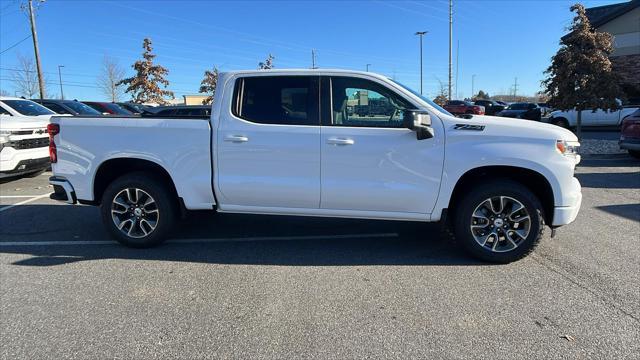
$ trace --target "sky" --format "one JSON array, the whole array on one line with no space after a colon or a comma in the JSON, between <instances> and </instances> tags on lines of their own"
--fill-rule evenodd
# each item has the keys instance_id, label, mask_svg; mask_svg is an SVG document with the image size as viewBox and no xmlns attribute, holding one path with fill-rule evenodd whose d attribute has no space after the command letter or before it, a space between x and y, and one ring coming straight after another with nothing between
<instances>
[{"instance_id":1,"label":"sky","mask_svg":"<svg viewBox=\"0 0 640 360\"><path fill-rule=\"evenodd\" d=\"M49 0L39 5L36 18L42 65L50 97L59 97L58 65L64 65L61 70L64 97L85 100L108 100L96 85L104 56L112 57L132 76L131 65L141 57L143 38L152 38L157 63L169 69L170 89L178 96L197 93L205 70L216 66L222 71L253 69L271 53L275 57L274 64L276 68L310 68L314 48L317 67L365 70L382 73L419 91L420 85L419 39L415 31L428 31L423 40L423 92L430 97L436 97L442 83L448 83L449 30L449 3L445 0L412 1L156 1ZM463 98L471 95L473 85L475 92L481 89L492 95L511 93L516 79L518 95L533 95L538 91L551 57L558 50L558 42L573 18L568 8L576 0L502 1L480 0L473 1L453 0L453 67L454 97ZM14 95L16 90L11 79L17 68L17 55L34 57L28 18L19 6L27 0L0 0L0 89ZM619 2L606 0L582 1L587 8Z\"/></svg>"}]
</instances>

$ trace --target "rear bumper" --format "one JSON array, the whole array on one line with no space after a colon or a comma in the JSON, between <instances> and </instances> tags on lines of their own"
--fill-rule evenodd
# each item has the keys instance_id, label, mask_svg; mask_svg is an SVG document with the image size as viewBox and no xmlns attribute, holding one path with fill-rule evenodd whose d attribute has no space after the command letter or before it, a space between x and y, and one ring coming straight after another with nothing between
<instances>
[{"instance_id":1,"label":"rear bumper","mask_svg":"<svg viewBox=\"0 0 640 360\"><path fill-rule=\"evenodd\" d=\"M640 139L636 138L627 138L619 140L619 144L620 148L623 149L629 150L640 151Z\"/></svg>"},{"instance_id":2,"label":"rear bumper","mask_svg":"<svg viewBox=\"0 0 640 360\"><path fill-rule=\"evenodd\" d=\"M554 209L554 214L553 219L552 226L556 227L569 224L575 220L579 212L581 205L582 199L581 186L579 182L576 178L573 177L570 191L571 195L572 203L567 206L556 206Z\"/></svg>"},{"instance_id":3,"label":"rear bumper","mask_svg":"<svg viewBox=\"0 0 640 360\"><path fill-rule=\"evenodd\" d=\"M54 187L54 192L49 197L54 200L63 201L70 204L74 204L78 201L73 187L69 181L63 178L54 176L49 178L49 183Z\"/></svg>"}]
</instances>

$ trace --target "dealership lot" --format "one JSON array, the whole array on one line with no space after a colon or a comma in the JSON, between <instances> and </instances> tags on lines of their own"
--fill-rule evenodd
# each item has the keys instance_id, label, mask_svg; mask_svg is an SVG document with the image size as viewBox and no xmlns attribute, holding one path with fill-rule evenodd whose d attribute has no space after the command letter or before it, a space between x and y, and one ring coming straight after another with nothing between
<instances>
[{"instance_id":1,"label":"dealership lot","mask_svg":"<svg viewBox=\"0 0 640 360\"><path fill-rule=\"evenodd\" d=\"M640 163L625 154L611 154L584 159L577 172L583 187L584 202L577 222L560 229L552 240L548 234L533 255L510 265L488 265L469 258L444 237L436 224L191 213L171 242L155 249L141 250L128 249L111 242L94 207L64 205L48 199L47 174L0 183L0 209L1 351L3 358L59 358L258 357L343 358L378 357L515 358L550 357L633 358L640 352Z\"/></svg>"}]
</instances>

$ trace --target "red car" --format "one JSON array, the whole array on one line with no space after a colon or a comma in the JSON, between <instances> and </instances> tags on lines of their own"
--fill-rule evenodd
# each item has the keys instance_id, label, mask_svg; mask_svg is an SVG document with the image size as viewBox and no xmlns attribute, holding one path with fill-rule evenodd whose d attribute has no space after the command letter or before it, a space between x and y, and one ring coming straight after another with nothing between
<instances>
[{"instance_id":1,"label":"red car","mask_svg":"<svg viewBox=\"0 0 640 360\"><path fill-rule=\"evenodd\" d=\"M468 101L452 100L447 102L443 107L452 114L455 115L469 114L476 115L485 115L485 110L483 106L476 105Z\"/></svg>"},{"instance_id":2,"label":"red car","mask_svg":"<svg viewBox=\"0 0 640 360\"><path fill-rule=\"evenodd\" d=\"M640 110L636 110L636 111L624 118L622 123L621 130L621 135L619 143L621 149L627 149L630 155L636 158L640 158Z\"/></svg>"}]
</instances>

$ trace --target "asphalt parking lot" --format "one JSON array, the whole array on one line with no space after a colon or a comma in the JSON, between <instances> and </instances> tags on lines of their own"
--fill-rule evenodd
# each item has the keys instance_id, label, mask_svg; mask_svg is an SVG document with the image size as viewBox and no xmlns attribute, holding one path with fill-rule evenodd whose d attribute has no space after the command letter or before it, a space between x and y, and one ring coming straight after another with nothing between
<instances>
[{"instance_id":1,"label":"asphalt parking lot","mask_svg":"<svg viewBox=\"0 0 640 360\"><path fill-rule=\"evenodd\" d=\"M577 172L583 187L584 200L579 218L551 239L548 234L533 255L510 265L488 265L469 258L440 234L437 224L192 213L172 241L156 249L136 250L122 247L109 240L95 208L60 204L48 199L47 174L0 183L1 358L238 358L479 358L639 358L640 344L640 162L622 154L584 159Z\"/></svg>"}]
</instances>

